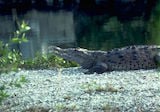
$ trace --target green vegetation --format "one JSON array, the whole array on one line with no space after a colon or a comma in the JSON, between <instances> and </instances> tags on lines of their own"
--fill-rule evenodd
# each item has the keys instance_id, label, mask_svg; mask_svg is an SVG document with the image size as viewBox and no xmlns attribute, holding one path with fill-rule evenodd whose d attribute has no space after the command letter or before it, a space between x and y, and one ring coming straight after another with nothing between
<instances>
[{"instance_id":1,"label":"green vegetation","mask_svg":"<svg viewBox=\"0 0 160 112\"><path fill-rule=\"evenodd\" d=\"M20 76L20 79L12 80L9 84L9 86L14 86L20 88L22 84L28 82L28 81L25 76L21 75L23 76ZM3 86L0 86L0 105L2 101L3 100L8 97L10 96L6 93L8 92L5 92L5 87L6 89L5 85L1 85Z\"/></svg>"},{"instance_id":2,"label":"green vegetation","mask_svg":"<svg viewBox=\"0 0 160 112\"><path fill-rule=\"evenodd\" d=\"M28 25L28 24L23 21L22 21L21 25L19 22L18 24L18 28L14 33L13 39L12 37L10 41L12 42L10 43L19 43L19 44L23 42L28 42L28 40L26 36L26 32L30 30L31 29Z\"/></svg>"},{"instance_id":3,"label":"green vegetation","mask_svg":"<svg viewBox=\"0 0 160 112\"><path fill-rule=\"evenodd\" d=\"M19 22L18 25L18 29L14 32L13 39L12 37L8 43L6 43L6 44L1 41L0 42L0 73L5 72L13 71L14 69L14 71L18 70L18 66L22 64L23 63L22 56L20 52L14 49L11 49L12 45L17 44L19 44L23 42L27 42L28 41L26 36L26 32L30 30L30 28L24 21L20 24Z\"/></svg>"},{"instance_id":4,"label":"green vegetation","mask_svg":"<svg viewBox=\"0 0 160 112\"><path fill-rule=\"evenodd\" d=\"M34 59L24 60L22 58L22 54L18 50L12 49L12 45L16 44L20 44L24 42L28 42L28 40L26 36L26 34L30 29L30 27L23 21L22 23L18 23L18 29L14 32L13 39L12 37L8 43L2 43L4 42L0 41L0 74L5 72L16 71L19 69L49 69L55 67L69 67L78 66L77 64L73 62L67 61L59 57L52 55L45 55L37 54L35 58ZM20 79L12 80L9 85L11 86L20 87L21 87L21 84L27 82L27 79L23 76L21 76ZM10 96L5 92L5 86L1 86L3 87L0 87L0 104L6 97Z\"/></svg>"},{"instance_id":5,"label":"green vegetation","mask_svg":"<svg viewBox=\"0 0 160 112\"><path fill-rule=\"evenodd\" d=\"M70 67L79 66L76 63L64 60L63 58L58 57L54 55L43 55L39 53L37 53L36 57L33 59L23 60L22 58L22 54L18 51L14 49L11 49L12 45L16 44L20 44L24 42L28 42L28 40L26 36L26 34L30 29L30 27L23 21L20 25L18 22L18 28L14 33L13 37L9 42L5 44L1 41L0 42L0 73L4 72L15 71L19 69L17 68L30 69L46 69L56 67Z\"/></svg>"},{"instance_id":6,"label":"green vegetation","mask_svg":"<svg viewBox=\"0 0 160 112\"><path fill-rule=\"evenodd\" d=\"M1 85L3 86L0 86L0 105L2 101L3 100L9 96L5 91L5 85Z\"/></svg>"},{"instance_id":7,"label":"green vegetation","mask_svg":"<svg viewBox=\"0 0 160 112\"><path fill-rule=\"evenodd\" d=\"M73 104L67 105L61 103L57 103L55 106L55 107L52 108L46 107L33 106L28 109L21 111L24 112L47 112L51 111L60 112L74 112L78 110L78 106L75 105L77 104Z\"/></svg>"},{"instance_id":8,"label":"green vegetation","mask_svg":"<svg viewBox=\"0 0 160 112\"><path fill-rule=\"evenodd\" d=\"M22 84L27 82L29 81L25 78L26 77L22 75L20 78L21 79L17 79L14 81L13 79L9 84L10 86L21 87Z\"/></svg>"},{"instance_id":9,"label":"green vegetation","mask_svg":"<svg viewBox=\"0 0 160 112\"><path fill-rule=\"evenodd\" d=\"M17 71L19 67L19 65L23 64L22 56L20 52L16 50L11 48L13 44L19 44L23 42L27 42L28 41L26 35L25 35L28 30L30 30L30 28L24 21L20 24L19 22L18 25L18 29L14 32L13 39L12 37L8 43L2 43L4 42L0 41L0 73L4 72ZM21 76L19 80L17 79L16 81L12 81L10 82L10 86L15 85L13 86L20 87L21 87L21 83L26 82L26 80L24 76ZM10 96L5 92L5 85L2 85L0 88L0 104L6 97Z\"/></svg>"},{"instance_id":10,"label":"green vegetation","mask_svg":"<svg viewBox=\"0 0 160 112\"><path fill-rule=\"evenodd\" d=\"M21 54L15 50L10 50L7 44L5 46L1 41L0 43L0 55L1 53L0 62L0 73L5 72L16 70L17 70L18 64L21 63Z\"/></svg>"},{"instance_id":11,"label":"green vegetation","mask_svg":"<svg viewBox=\"0 0 160 112\"><path fill-rule=\"evenodd\" d=\"M59 103L55 105L56 106L52 108L46 107L41 107L35 106L31 107L28 109L21 111L24 112L47 112L51 111L60 112L71 112L80 111L79 107L75 104L66 105L66 104ZM115 107L111 107L110 105L106 104L104 104L104 106L103 104L101 108L98 108L102 110L105 112L119 112L120 111L119 108ZM155 111L158 112L160 111Z\"/></svg>"},{"instance_id":12,"label":"green vegetation","mask_svg":"<svg viewBox=\"0 0 160 112\"><path fill-rule=\"evenodd\" d=\"M56 67L60 68L63 67L74 67L79 65L74 62L69 61L65 60L64 59L57 56L53 55L50 54L46 55L37 54L35 58L33 59L25 60L23 64L21 66L22 68L29 69L50 69Z\"/></svg>"}]
</instances>

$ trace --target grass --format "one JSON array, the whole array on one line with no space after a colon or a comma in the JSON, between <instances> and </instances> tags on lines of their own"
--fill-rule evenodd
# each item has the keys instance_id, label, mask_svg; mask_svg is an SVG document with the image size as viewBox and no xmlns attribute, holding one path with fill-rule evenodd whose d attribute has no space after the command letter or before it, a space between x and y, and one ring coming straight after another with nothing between
<instances>
[{"instance_id":1,"label":"grass","mask_svg":"<svg viewBox=\"0 0 160 112\"><path fill-rule=\"evenodd\" d=\"M59 103L54 107L53 108L47 107L45 107L33 106L29 108L22 111L23 112L48 112L50 111L53 112L51 111L56 112L73 112L82 111L80 110L79 110L78 106L74 105L76 104L68 105L67 105ZM108 105L109 104L105 104L103 105L101 110L104 112L120 112L118 108L115 107L115 108Z\"/></svg>"},{"instance_id":2,"label":"grass","mask_svg":"<svg viewBox=\"0 0 160 112\"><path fill-rule=\"evenodd\" d=\"M25 82L29 82L28 81L25 76L21 75L19 79L13 80L9 83L9 86L14 86L20 88L22 87L22 84L27 83ZM5 91L6 88L5 85L2 85L0 88L0 103L1 105L2 101L8 97L9 97L8 93L6 92Z\"/></svg>"},{"instance_id":3,"label":"grass","mask_svg":"<svg viewBox=\"0 0 160 112\"><path fill-rule=\"evenodd\" d=\"M9 84L10 86L21 87L23 86L20 86L24 83L28 82L29 81L25 78L26 77L22 75L21 74L20 79L12 80Z\"/></svg>"},{"instance_id":4,"label":"grass","mask_svg":"<svg viewBox=\"0 0 160 112\"><path fill-rule=\"evenodd\" d=\"M45 55L37 54L35 58L33 59L25 60L23 64L20 64L19 68L20 67L26 69L51 69L56 67L60 68L64 67L65 68L70 67L74 67L79 66L78 64L74 62L68 61L62 58L51 54Z\"/></svg>"},{"instance_id":5,"label":"grass","mask_svg":"<svg viewBox=\"0 0 160 112\"><path fill-rule=\"evenodd\" d=\"M96 82L98 81L92 81L90 82L86 82L81 85L81 87L85 92L90 94L94 92L110 92L115 93L113 92L118 92L119 90L115 88L115 87L110 84L105 84L103 85Z\"/></svg>"},{"instance_id":6,"label":"grass","mask_svg":"<svg viewBox=\"0 0 160 112\"><path fill-rule=\"evenodd\" d=\"M43 55L37 55L34 59L26 60L25 61L20 59L20 57L18 53L16 52L15 51L16 55L15 56L13 52L12 52L10 56L6 58L5 56L1 57L0 58L0 62L3 62L0 64L1 68L0 70L1 74L3 72L7 73L11 71L15 71L19 69L19 68L24 69L51 69L55 67L61 68L62 67L70 67L79 66L76 63L64 60L63 58L58 57L54 55L44 56L45 55L41 56ZM19 78L21 79L12 80L9 85L12 86L18 87L20 88L22 84L27 82L28 81L23 75ZM9 96L5 91L4 93L4 89L6 88L0 88L0 104L2 101L3 100Z\"/></svg>"},{"instance_id":7,"label":"grass","mask_svg":"<svg viewBox=\"0 0 160 112\"><path fill-rule=\"evenodd\" d=\"M23 20L22 23L17 22L18 27L12 36L14 36L7 42L9 43L5 43L1 41L0 42L0 75L1 77L1 73L7 73L11 71L17 71L20 69L51 69L57 67L59 68L64 67L74 67L79 65L74 62L68 61L54 55L49 54L47 55L43 55L39 53L38 52L34 59L23 60L22 58L22 54L18 50L12 49L12 45L24 43L22 42L28 42L28 40L26 36L26 33L31 29ZM23 75L19 78L21 79L12 80L9 84L11 86L19 87L20 88L22 84L28 82L28 81ZM6 98L9 96L5 91L5 86L3 85L4 86L0 87L0 103Z\"/></svg>"},{"instance_id":8,"label":"grass","mask_svg":"<svg viewBox=\"0 0 160 112\"><path fill-rule=\"evenodd\" d=\"M46 107L48 108L45 107L33 106L28 109L23 110L22 112L50 112L48 111L55 112L75 112L79 109L78 108L75 104L70 105L66 105L59 103L57 104L56 105L56 106L52 108Z\"/></svg>"},{"instance_id":9,"label":"grass","mask_svg":"<svg viewBox=\"0 0 160 112\"><path fill-rule=\"evenodd\" d=\"M9 96L7 93L6 91L5 93L5 85L2 85L0 88L0 104L1 104L3 100Z\"/></svg>"}]
</instances>

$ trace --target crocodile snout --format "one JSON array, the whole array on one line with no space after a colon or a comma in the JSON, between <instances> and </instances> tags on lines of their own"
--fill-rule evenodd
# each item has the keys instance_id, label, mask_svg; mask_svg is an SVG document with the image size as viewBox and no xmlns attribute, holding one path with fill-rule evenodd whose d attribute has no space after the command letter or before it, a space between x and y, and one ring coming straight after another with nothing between
<instances>
[{"instance_id":1,"label":"crocodile snout","mask_svg":"<svg viewBox=\"0 0 160 112\"><path fill-rule=\"evenodd\" d=\"M48 52L51 53L55 53L61 51L59 50L63 50L59 47L55 46L49 46L48 48Z\"/></svg>"}]
</instances>

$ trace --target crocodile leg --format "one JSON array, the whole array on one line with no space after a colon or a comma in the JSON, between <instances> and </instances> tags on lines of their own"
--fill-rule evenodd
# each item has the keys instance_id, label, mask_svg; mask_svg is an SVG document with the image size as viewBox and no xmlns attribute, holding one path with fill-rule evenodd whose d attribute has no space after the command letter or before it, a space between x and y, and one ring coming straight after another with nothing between
<instances>
[{"instance_id":1,"label":"crocodile leg","mask_svg":"<svg viewBox=\"0 0 160 112\"><path fill-rule=\"evenodd\" d=\"M155 61L158 66L160 66L160 53L159 53L155 55Z\"/></svg>"},{"instance_id":2,"label":"crocodile leg","mask_svg":"<svg viewBox=\"0 0 160 112\"><path fill-rule=\"evenodd\" d=\"M109 71L107 64L101 62L100 64L100 62L96 64L88 70L85 74L91 74L95 73L95 72L99 74L103 73L107 71Z\"/></svg>"}]
</instances>

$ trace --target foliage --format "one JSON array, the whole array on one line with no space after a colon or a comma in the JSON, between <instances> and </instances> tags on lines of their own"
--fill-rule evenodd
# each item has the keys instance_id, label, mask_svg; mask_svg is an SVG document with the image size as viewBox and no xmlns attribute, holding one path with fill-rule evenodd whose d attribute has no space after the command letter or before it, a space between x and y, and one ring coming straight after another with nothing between
<instances>
[{"instance_id":1,"label":"foliage","mask_svg":"<svg viewBox=\"0 0 160 112\"><path fill-rule=\"evenodd\" d=\"M9 84L9 86L14 86L20 88L22 84L27 82L28 81L25 76L21 75L23 76L20 76L20 79L12 80ZM7 93L6 91L5 93L5 85L1 85L3 86L0 86L0 105L2 101L9 96Z\"/></svg>"},{"instance_id":2,"label":"foliage","mask_svg":"<svg viewBox=\"0 0 160 112\"><path fill-rule=\"evenodd\" d=\"M66 105L61 103L57 103L53 108L47 107L33 106L32 106L29 108L22 111L23 112L48 112L52 111L57 112L75 112L76 111L77 112L78 108L79 107L75 104Z\"/></svg>"},{"instance_id":3,"label":"foliage","mask_svg":"<svg viewBox=\"0 0 160 112\"><path fill-rule=\"evenodd\" d=\"M24 61L24 64L21 65L22 68L29 69L50 69L54 67L74 67L79 65L74 62L72 62L65 60L64 59L54 55L49 54L47 55L42 55L39 53L38 52L34 59L32 59Z\"/></svg>"},{"instance_id":4,"label":"foliage","mask_svg":"<svg viewBox=\"0 0 160 112\"><path fill-rule=\"evenodd\" d=\"M26 36L26 32L30 30L30 28L27 23L26 24L23 20L21 24L18 23L18 31L17 29L14 33L14 37L12 38L11 39L11 43L19 43L19 44L23 42L28 42L28 40Z\"/></svg>"},{"instance_id":5,"label":"foliage","mask_svg":"<svg viewBox=\"0 0 160 112\"><path fill-rule=\"evenodd\" d=\"M0 42L0 73L2 72L6 72L16 70L18 69L18 65L23 63L21 56L22 58L22 56L20 52L14 49L11 49L11 46L14 44L19 44L23 42L27 42L28 41L26 35L25 37L25 33L29 30L30 30L30 27L23 21L20 25L18 22L18 28L14 33L13 39L12 37L11 40L7 43L6 44L1 41Z\"/></svg>"},{"instance_id":6,"label":"foliage","mask_svg":"<svg viewBox=\"0 0 160 112\"><path fill-rule=\"evenodd\" d=\"M13 79L9 84L10 86L14 86L13 85L16 87L20 88L22 84L27 82L28 81L25 76L21 75L23 76L20 76L20 79L16 79L15 82Z\"/></svg>"},{"instance_id":7,"label":"foliage","mask_svg":"<svg viewBox=\"0 0 160 112\"><path fill-rule=\"evenodd\" d=\"M34 59L27 60L23 60L22 57L22 55L18 50L12 49L11 48L13 44L20 44L23 42L28 42L28 40L26 36L26 32L30 30L30 27L23 21L20 25L18 22L18 28L14 33L14 35L12 39L7 43L6 44L1 41L0 42L0 74L3 72L15 71L19 69L17 68L34 69L42 69L56 67L68 67L77 66L77 64L73 62L67 61L59 57L52 55L41 55L39 52L37 55ZM10 81L10 86L21 87L21 84L27 82L26 78L23 76L22 75L18 81L18 79ZM4 91L5 87L6 86L2 86L1 88L0 86L0 102L5 99L9 95Z\"/></svg>"},{"instance_id":8,"label":"foliage","mask_svg":"<svg viewBox=\"0 0 160 112\"><path fill-rule=\"evenodd\" d=\"M19 69L17 68L34 69L43 69L57 67L72 67L77 66L77 64L73 62L67 61L59 57L52 55L46 56L48 55L43 55L39 53L38 52L34 59L24 60L22 60L22 55L18 50L12 49L11 48L12 45L15 44L21 44L23 42L28 42L28 40L26 36L26 32L30 30L30 27L24 21L20 24L19 22L18 24L18 28L14 33L13 38L10 39L9 43L5 44L1 41L0 42L0 73L3 72L14 71Z\"/></svg>"},{"instance_id":9,"label":"foliage","mask_svg":"<svg viewBox=\"0 0 160 112\"><path fill-rule=\"evenodd\" d=\"M4 90L5 90L5 86L3 85L1 86L0 87L0 105L2 101L3 100L9 96Z\"/></svg>"},{"instance_id":10,"label":"foliage","mask_svg":"<svg viewBox=\"0 0 160 112\"><path fill-rule=\"evenodd\" d=\"M25 33L29 30L30 30L30 27L23 21L20 25L18 22L18 28L14 33L13 39L12 37L11 40L7 43L6 44L1 41L0 42L0 73L5 72L14 71L18 70L18 66L23 63L22 56L20 52L14 49L11 49L11 46L14 44L21 44L22 42L26 42L29 40L26 37ZM0 104L6 97L10 96L3 90L5 90L5 86L3 85L4 86L0 87ZM17 87L21 87L21 83L26 81L25 77L22 76L20 80L16 80L14 83L13 81L9 84L14 85Z\"/></svg>"}]
</instances>

